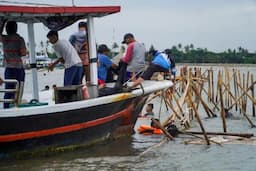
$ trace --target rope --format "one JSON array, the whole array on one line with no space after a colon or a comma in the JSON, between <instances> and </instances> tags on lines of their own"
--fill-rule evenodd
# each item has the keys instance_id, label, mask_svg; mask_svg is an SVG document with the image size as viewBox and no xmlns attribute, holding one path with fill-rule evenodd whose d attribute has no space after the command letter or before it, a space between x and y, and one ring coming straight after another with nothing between
<instances>
[{"instance_id":1,"label":"rope","mask_svg":"<svg viewBox=\"0 0 256 171\"><path fill-rule=\"evenodd\" d=\"M133 77L137 77L139 74L143 74L145 71L145 67L141 69L136 73L135 74L135 75L127 80L127 81L123 83L123 86L127 85L127 83L131 81Z\"/></svg>"}]
</instances>

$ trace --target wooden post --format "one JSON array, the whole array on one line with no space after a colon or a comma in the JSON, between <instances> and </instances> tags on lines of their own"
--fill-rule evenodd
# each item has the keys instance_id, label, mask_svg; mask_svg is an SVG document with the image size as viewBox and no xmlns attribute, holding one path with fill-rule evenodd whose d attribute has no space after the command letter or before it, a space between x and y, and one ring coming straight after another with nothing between
<instances>
[{"instance_id":1,"label":"wooden post","mask_svg":"<svg viewBox=\"0 0 256 171\"><path fill-rule=\"evenodd\" d=\"M207 135L218 135L233 136L237 136L241 137L250 138L254 136L254 134L244 133L229 133L215 132L206 132ZM203 134L202 132L192 131L185 131L185 133L199 134Z\"/></svg>"},{"instance_id":2,"label":"wooden post","mask_svg":"<svg viewBox=\"0 0 256 171\"><path fill-rule=\"evenodd\" d=\"M156 126L160 128L166 136L167 137L171 140L175 139L174 138L174 137L170 135L168 131L156 120L154 118L150 119L152 120L155 125L156 123Z\"/></svg>"},{"instance_id":3,"label":"wooden post","mask_svg":"<svg viewBox=\"0 0 256 171\"><path fill-rule=\"evenodd\" d=\"M223 102L222 89L222 76L220 72L219 74L219 80L218 78L219 90L220 101L221 107L221 114L223 125L223 131L226 132L227 132L226 125L225 115L225 111Z\"/></svg>"},{"instance_id":4,"label":"wooden post","mask_svg":"<svg viewBox=\"0 0 256 171\"><path fill-rule=\"evenodd\" d=\"M248 89L249 85L250 76L250 72L248 70L247 74L246 85L246 89ZM248 99L246 95L245 97L245 113L247 110L247 99Z\"/></svg>"},{"instance_id":5,"label":"wooden post","mask_svg":"<svg viewBox=\"0 0 256 171\"><path fill-rule=\"evenodd\" d=\"M238 83L241 84L241 75L239 70L238 73ZM240 104L242 104L242 98L238 101L238 105L241 106ZM241 114L241 107L239 107L239 110ZM240 92L239 90L241 89L238 89L238 92ZM240 94L241 93L239 93L239 94Z\"/></svg>"},{"instance_id":6,"label":"wooden post","mask_svg":"<svg viewBox=\"0 0 256 171\"><path fill-rule=\"evenodd\" d=\"M255 117L255 106L252 102L252 111L253 115L252 113L253 117ZM254 96L254 86L251 86L251 90L253 99L255 99ZM253 77L253 74L251 74L251 81L252 85L254 81Z\"/></svg>"},{"instance_id":7,"label":"wooden post","mask_svg":"<svg viewBox=\"0 0 256 171\"><path fill-rule=\"evenodd\" d=\"M235 69L233 69L233 73L234 77L233 82L234 80L233 86L234 84L234 90L235 96L234 94L236 100L237 98L237 85L236 87L237 74L235 73L237 73ZM235 109L237 112L238 108L237 103L236 102Z\"/></svg>"},{"instance_id":8,"label":"wooden post","mask_svg":"<svg viewBox=\"0 0 256 171\"><path fill-rule=\"evenodd\" d=\"M208 72L207 78L208 86L208 98L207 96L208 101L211 101L212 93L211 95L212 92L211 88L212 89L211 85L212 87L211 82L211 70L207 70Z\"/></svg>"},{"instance_id":9,"label":"wooden post","mask_svg":"<svg viewBox=\"0 0 256 171\"><path fill-rule=\"evenodd\" d=\"M212 93L210 94L212 94L211 98L211 102L214 102L214 76L213 72L214 72L212 68L211 69L211 73L210 71L211 75L211 81Z\"/></svg>"},{"instance_id":10,"label":"wooden post","mask_svg":"<svg viewBox=\"0 0 256 171\"><path fill-rule=\"evenodd\" d=\"M216 114L214 114L214 113L207 105L203 100L197 89L193 86L192 87L192 88L196 95L199 99L203 106L203 107L205 110L209 118L210 116L211 118L210 112L214 118L215 116L216 118Z\"/></svg>"},{"instance_id":11,"label":"wooden post","mask_svg":"<svg viewBox=\"0 0 256 171\"><path fill-rule=\"evenodd\" d=\"M228 109L230 110L234 105L238 103L239 105L239 100L246 94L251 100L254 106L255 104L256 106L256 100L250 96L247 92L248 91L252 88L251 87L255 85L256 83L256 81L254 81L246 90L245 89L243 93L241 93L241 94L238 98L237 97L235 101ZM238 85L241 89L242 86L237 82L236 81L237 87Z\"/></svg>"},{"instance_id":12,"label":"wooden post","mask_svg":"<svg viewBox=\"0 0 256 171\"><path fill-rule=\"evenodd\" d=\"M185 99L187 95L189 88L190 82L187 82L187 84L183 94L181 98L180 98L178 103L181 105L183 105L183 104L185 101ZM163 125L169 124L168 123L173 116L174 115L171 115L163 122ZM177 111L179 109L173 109L173 111Z\"/></svg>"},{"instance_id":13,"label":"wooden post","mask_svg":"<svg viewBox=\"0 0 256 171\"><path fill-rule=\"evenodd\" d=\"M161 100L160 103L159 114L158 118L160 121L161 112L163 100L164 96L163 95L163 91L161 91L161 98L160 96Z\"/></svg>"},{"instance_id":14,"label":"wooden post","mask_svg":"<svg viewBox=\"0 0 256 171\"><path fill-rule=\"evenodd\" d=\"M210 145L210 142L208 138L206 132L205 134L205 130L199 115L197 110L194 104L193 105L191 94L188 94L188 98L190 102L195 113L195 115L200 126L206 141L207 145Z\"/></svg>"}]
</instances>

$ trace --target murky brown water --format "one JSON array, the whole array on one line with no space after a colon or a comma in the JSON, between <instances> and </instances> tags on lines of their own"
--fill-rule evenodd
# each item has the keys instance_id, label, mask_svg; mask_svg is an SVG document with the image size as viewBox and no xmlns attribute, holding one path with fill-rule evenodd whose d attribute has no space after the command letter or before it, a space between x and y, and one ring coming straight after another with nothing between
<instances>
[{"instance_id":1,"label":"murky brown water","mask_svg":"<svg viewBox=\"0 0 256 171\"><path fill-rule=\"evenodd\" d=\"M105 171L136 170L144 170L161 171L172 170L176 171L219 170L232 171L237 170L256 171L256 145L234 144L225 144L221 146L214 144L209 146L205 145L185 145L183 141L190 139L190 137L185 137L181 135L173 141L170 141L152 149L142 156L140 154L152 146L157 144L162 141L163 136L154 135L148 136L141 135L136 133L131 137L122 138L116 141L110 141L102 143L86 149L81 149L52 156L40 158L21 160L0 161L0 170L42 170L46 171L61 170L65 171L76 170L101 170ZM245 133L254 133L256 136L256 128L251 128L245 118L238 112L232 111L237 118L227 120L227 128L228 132ZM43 80L40 86L40 90L47 84L52 83L62 85L62 71L56 71L55 73L39 72L39 79ZM220 117L209 119L205 119L206 115L202 110L200 114L203 119L203 123L207 131L222 131L222 122ZM160 99L155 99L153 102L155 105L154 113L158 113L160 108ZM169 116L170 111L166 111L166 107L162 106L161 111L161 119ZM250 70L251 73L255 73L256 67L240 67L240 71L245 71ZM137 126L143 123L150 123L149 119L142 118L138 120ZM192 126L194 130L200 130L197 122L193 122ZM30 92L29 84L26 84L26 93ZM250 117L255 125L256 123L256 118ZM29 79L30 74L27 74L28 83ZM249 106L248 114L251 114Z\"/></svg>"}]
</instances>

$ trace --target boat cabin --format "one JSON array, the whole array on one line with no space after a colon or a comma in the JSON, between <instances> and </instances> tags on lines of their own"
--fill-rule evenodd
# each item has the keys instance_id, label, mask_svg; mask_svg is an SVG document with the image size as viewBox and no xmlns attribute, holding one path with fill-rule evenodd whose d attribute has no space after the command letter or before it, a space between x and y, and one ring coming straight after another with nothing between
<instances>
[{"instance_id":1,"label":"boat cabin","mask_svg":"<svg viewBox=\"0 0 256 171\"><path fill-rule=\"evenodd\" d=\"M37 63L35 49L35 44L34 33L35 35L34 24L37 23L43 23L50 30L54 30L59 31L71 25L79 20L86 20L87 24L88 44L89 48L90 68L90 73L91 83L90 91L94 92L97 87L97 60L96 45L94 31L94 18L99 17L103 17L112 14L120 12L120 6L92 6L88 7L80 6L79 7L75 6L26 6L4 5L0 5L0 27L3 27L6 21L11 20L27 24L28 31L29 45L29 49L30 67L32 71L33 89L33 99L39 99L38 79L37 74ZM81 86L74 86L67 89L66 87L66 91L80 93L82 93L76 89L81 89ZM65 88L57 89L57 99L61 98L61 92L65 91ZM0 99L1 102L5 99ZM12 91L18 91L16 89ZM0 90L2 92L5 90ZM76 98L79 99L79 97Z\"/></svg>"}]
</instances>

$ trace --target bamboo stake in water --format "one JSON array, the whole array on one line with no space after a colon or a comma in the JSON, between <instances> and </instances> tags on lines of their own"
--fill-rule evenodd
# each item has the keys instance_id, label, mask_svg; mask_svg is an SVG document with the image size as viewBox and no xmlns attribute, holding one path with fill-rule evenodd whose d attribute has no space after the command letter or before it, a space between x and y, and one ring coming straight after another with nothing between
<instances>
[{"instance_id":1,"label":"bamboo stake in water","mask_svg":"<svg viewBox=\"0 0 256 171\"><path fill-rule=\"evenodd\" d=\"M255 117L255 106L252 102L252 111L253 115L252 113L253 117ZM253 99L255 99L254 96L254 86L251 86L252 95ZM254 80L253 82L254 78L253 80L253 74L251 74L251 82L253 85Z\"/></svg>"},{"instance_id":2,"label":"bamboo stake in water","mask_svg":"<svg viewBox=\"0 0 256 171\"><path fill-rule=\"evenodd\" d=\"M223 102L222 89L222 76L220 72L219 73L218 83L219 85L219 93L221 108L221 114L223 125L223 131L226 132L227 132L226 125L225 115L225 111Z\"/></svg>"},{"instance_id":3,"label":"bamboo stake in water","mask_svg":"<svg viewBox=\"0 0 256 171\"><path fill-rule=\"evenodd\" d=\"M208 117L211 117L210 112L214 118L215 116L216 118L216 114L214 114L214 113L207 105L203 100L201 96L196 88L192 86L193 90L198 98L199 98L199 100L201 103L206 112L206 115L207 113Z\"/></svg>"},{"instance_id":4,"label":"bamboo stake in water","mask_svg":"<svg viewBox=\"0 0 256 171\"><path fill-rule=\"evenodd\" d=\"M237 98L237 85L236 87L237 74L236 75L237 71L236 73L235 69L233 69L233 73L234 77L233 82L234 80L233 86L234 84L234 90L235 96L234 94L236 100ZM235 107L236 112L238 110L238 106L236 102Z\"/></svg>"},{"instance_id":5,"label":"bamboo stake in water","mask_svg":"<svg viewBox=\"0 0 256 171\"><path fill-rule=\"evenodd\" d=\"M191 104L193 109L198 122L205 138L205 140L208 146L209 144L210 146L210 142L208 138L206 132L205 134L205 130L199 115L197 110L192 100L191 94L188 94L188 98Z\"/></svg>"}]
</instances>

